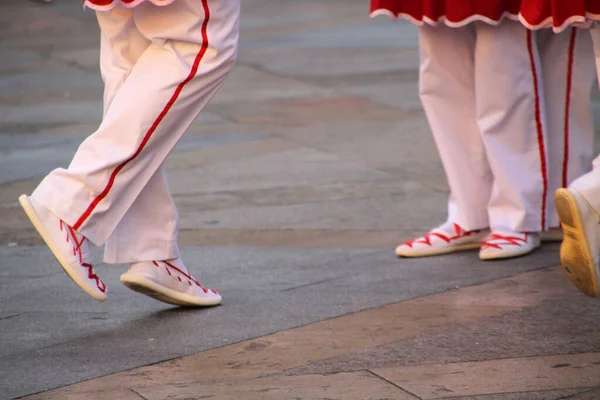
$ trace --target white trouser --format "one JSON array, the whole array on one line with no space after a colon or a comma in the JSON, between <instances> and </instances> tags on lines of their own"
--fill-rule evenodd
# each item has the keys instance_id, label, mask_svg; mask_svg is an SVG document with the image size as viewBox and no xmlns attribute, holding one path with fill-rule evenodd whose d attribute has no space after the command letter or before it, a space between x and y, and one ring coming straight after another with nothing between
<instances>
[{"instance_id":1,"label":"white trouser","mask_svg":"<svg viewBox=\"0 0 600 400\"><path fill-rule=\"evenodd\" d=\"M600 213L600 156L599 154L593 163L593 170L590 172L578 178L571 183L570 187L579 191L596 211L596 212ZM600 84L600 26L595 26L590 30L593 41L598 76L598 80Z\"/></svg>"},{"instance_id":2,"label":"white trouser","mask_svg":"<svg viewBox=\"0 0 600 400\"><path fill-rule=\"evenodd\" d=\"M541 231L558 224L552 201L554 185L559 185L562 178L566 96L578 97L578 107L585 102L585 96L576 95L585 84L567 85L569 67L573 72L571 76L590 71L591 56L585 54L585 35L577 34L572 43L568 33L545 39L541 50L538 41L538 33L528 31L519 23L506 21L495 27L482 23L474 23L462 28L435 27L425 26L420 29L421 64L420 71L420 94L448 179L451 192L448 218L468 231L490 227L496 231ZM585 147L593 133L588 113L581 113L568 117L569 139L569 170L577 169L589 148ZM559 97L547 102L545 88L549 79L553 79L551 92ZM543 74L542 62L557 70L552 73ZM570 44L575 44L571 61L567 56ZM590 81L587 91L589 104Z\"/></svg>"},{"instance_id":3,"label":"white trouser","mask_svg":"<svg viewBox=\"0 0 600 400\"><path fill-rule=\"evenodd\" d=\"M557 35L551 29L545 29L537 32L542 64L543 79L547 114L549 185L548 212L548 227L559 227L559 221L554 202L554 192L559 188L568 186L574 179L590 171L592 165L594 142L594 132L590 93L595 81L595 68L592 40L588 29L569 29Z\"/></svg>"},{"instance_id":4,"label":"white trouser","mask_svg":"<svg viewBox=\"0 0 600 400\"><path fill-rule=\"evenodd\" d=\"M102 33L101 50L101 72L105 82L104 117L100 127L80 145L68 169L54 169L39 185L31 196L98 246L106 243L105 262L117 263L176 258L179 253L177 245L178 215L167 185L164 164L165 159L202 109L219 88L234 63L237 48L239 9L239 0L179 0L162 8L146 2L130 10L118 5L112 11L96 12Z\"/></svg>"}]
</instances>

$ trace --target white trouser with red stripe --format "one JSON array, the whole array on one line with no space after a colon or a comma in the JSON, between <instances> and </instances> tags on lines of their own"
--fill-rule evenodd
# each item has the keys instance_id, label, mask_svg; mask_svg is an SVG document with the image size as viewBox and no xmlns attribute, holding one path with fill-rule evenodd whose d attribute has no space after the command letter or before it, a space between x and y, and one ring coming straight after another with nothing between
<instances>
[{"instance_id":1,"label":"white trouser with red stripe","mask_svg":"<svg viewBox=\"0 0 600 400\"><path fill-rule=\"evenodd\" d=\"M559 225L552 198L554 190L562 185L563 169L569 168L564 174L571 179L590 168L589 148L593 134L590 115L589 94L593 80L593 63L589 54L591 41L584 31L578 31L571 41L571 32L542 38L539 33L527 31L520 23L505 21L496 27L477 22L461 28L423 26L420 30L421 65L420 70L420 95L447 175L451 193L449 204L449 220L458 224L466 230L475 230L489 227L495 231L535 232ZM568 131L568 162L564 164L565 126ZM572 57L568 56L572 46Z\"/></svg>"},{"instance_id":2,"label":"white trouser with red stripe","mask_svg":"<svg viewBox=\"0 0 600 400\"><path fill-rule=\"evenodd\" d=\"M218 89L234 63L237 49L239 9L239 0L178 0L168 6L158 7L148 2L131 9L118 6L109 11L97 11L101 33L101 72L105 82L104 117L100 127L81 144L68 168L53 170L40 184L32 195L35 201L47 208L98 246L106 243L105 261L111 263L172 259L180 256L177 244L178 215L167 185L164 163L165 159L199 113Z\"/></svg>"},{"instance_id":3,"label":"white trouser with red stripe","mask_svg":"<svg viewBox=\"0 0 600 400\"><path fill-rule=\"evenodd\" d=\"M545 97L548 140L548 180L549 184L548 211L548 227L559 227L559 221L554 202L554 193L558 188L566 187L578 177L590 171L594 154L594 128L590 96L595 80L595 67L592 40L588 30L572 28L558 34L549 29L537 31L542 65L543 81Z\"/></svg>"},{"instance_id":4,"label":"white trouser with red stripe","mask_svg":"<svg viewBox=\"0 0 600 400\"><path fill-rule=\"evenodd\" d=\"M579 191L595 210L598 213L600 213L600 156L599 154L593 162L593 169L588 173L578 178L571 183L570 187ZM599 83L600 81L600 26L596 25L590 31L593 39L594 51L596 61Z\"/></svg>"}]
</instances>

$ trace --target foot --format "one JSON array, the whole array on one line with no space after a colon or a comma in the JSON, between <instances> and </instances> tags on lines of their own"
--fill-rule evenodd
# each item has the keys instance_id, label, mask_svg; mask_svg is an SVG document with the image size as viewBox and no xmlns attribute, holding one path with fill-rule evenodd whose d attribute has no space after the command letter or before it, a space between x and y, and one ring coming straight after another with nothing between
<instances>
[{"instance_id":1,"label":"foot","mask_svg":"<svg viewBox=\"0 0 600 400\"><path fill-rule=\"evenodd\" d=\"M23 195L19 197L19 202L35 228L41 236L59 263L72 280L82 289L93 298L103 302L107 298L106 286L93 271L88 242L85 238L45 208L38 204L30 197Z\"/></svg>"},{"instance_id":2,"label":"foot","mask_svg":"<svg viewBox=\"0 0 600 400\"><path fill-rule=\"evenodd\" d=\"M562 228L558 227L552 227L554 228L550 228L546 231L540 232L540 236L541 242L561 242L563 239L563 233Z\"/></svg>"},{"instance_id":3,"label":"foot","mask_svg":"<svg viewBox=\"0 0 600 400\"><path fill-rule=\"evenodd\" d=\"M530 253L539 247L541 242L539 233L504 232L492 232L485 240L482 245L480 251L479 256L481 260L503 259L521 256Z\"/></svg>"},{"instance_id":4,"label":"foot","mask_svg":"<svg viewBox=\"0 0 600 400\"><path fill-rule=\"evenodd\" d=\"M558 189L555 194L556 206L564 232L564 238L560 250L560 258L562 267L569 279L577 289L589 296L595 297L600 294L600 275L598 245L598 226L600 219L596 212L580 193L573 189Z\"/></svg>"},{"instance_id":5,"label":"foot","mask_svg":"<svg viewBox=\"0 0 600 400\"><path fill-rule=\"evenodd\" d=\"M129 270L119 278L123 284L134 291L141 293L163 302L180 306L213 306L222 303L222 298L217 291L205 288L192 277L181 260L177 259L168 261L155 261L139 262L131 264Z\"/></svg>"},{"instance_id":6,"label":"foot","mask_svg":"<svg viewBox=\"0 0 600 400\"><path fill-rule=\"evenodd\" d=\"M460 251L479 248L487 233L487 230L465 231L457 224L448 222L434 229L424 236L415 239L404 243L396 248L396 254L401 257L423 257L450 253Z\"/></svg>"}]
</instances>

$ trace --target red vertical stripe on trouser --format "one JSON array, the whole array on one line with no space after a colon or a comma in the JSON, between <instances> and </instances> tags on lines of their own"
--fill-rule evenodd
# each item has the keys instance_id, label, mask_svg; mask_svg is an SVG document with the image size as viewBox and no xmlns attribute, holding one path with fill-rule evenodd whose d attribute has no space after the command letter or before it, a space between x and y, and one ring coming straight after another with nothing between
<instances>
[{"instance_id":1,"label":"red vertical stripe on trouser","mask_svg":"<svg viewBox=\"0 0 600 400\"><path fill-rule=\"evenodd\" d=\"M541 229L543 232L546 228L546 213L547 203L548 181L546 155L543 127L541 116L541 104L538 77L536 67L535 58L533 50L532 31L527 30L527 45L530 59L530 63L533 80L535 99L535 118L540 158L540 164L543 183L543 189L541 213Z\"/></svg>"},{"instance_id":2,"label":"red vertical stripe on trouser","mask_svg":"<svg viewBox=\"0 0 600 400\"><path fill-rule=\"evenodd\" d=\"M201 29L202 43L200 50L196 56L192 67L187 77L177 87L169 100L150 128L145 134L143 139L136 151L131 157L117 166L110 176L107 184L103 191L94 199L85 211L73 226L74 230L78 230L91 214L97 206L109 193L119 172L131 161L138 157L159 125L170 110L182 91L186 84L193 79L197 72L199 65L205 54L208 48L208 41L207 28L210 17L210 11L208 5L208 0L202 0L205 16Z\"/></svg>"},{"instance_id":3,"label":"red vertical stripe on trouser","mask_svg":"<svg viewBox=\"0 0 600 400\"><path fill-rule=\"evenodd\" d=\"M564 150L562 176L562 187L564 188L568 186L568 172L570 128L569 124L570 120L571 91L572 89L572 75L574 59L574 53L577 30L576 28L571 28L571 34L568 53L568 58L567 81L565 97L565 109L564 132Z\"/></svg>"}]
</instances>

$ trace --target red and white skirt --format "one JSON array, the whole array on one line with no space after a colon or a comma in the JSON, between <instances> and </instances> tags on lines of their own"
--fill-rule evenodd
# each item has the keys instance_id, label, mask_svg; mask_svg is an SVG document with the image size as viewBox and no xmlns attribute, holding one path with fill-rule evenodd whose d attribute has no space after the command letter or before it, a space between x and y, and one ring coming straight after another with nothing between
<instances>
[{"instance_id":1,"label":"red and white skirt","mask_svg":"<svg viewBox=\"0 0 600 400\"><path fill-rule=\"evenodd\" d=\"M162 6L170 4L175 0L84 0L84 6L91 8L97 11L106 11L114 8L118 3L128 8L132 8L146 1L150 2L158 6Z\"/></svg>"},{"instance_id":2,"label":"red and white skirt","mask_svg":"<svg viewBox=\"0 0 600 400\"><path fill-rule=\"evenodd\" d=\"M586 27L595 21L600 21L600 0L522 0L519 18L524 25L531 29L548 28L552 27L556 32L560 32L570 26L575 26Z\"/></svg>"},{"instance_id":3,"label":"red and white skirt","mask_svg":"<svg viewBox=\"0 0 600 400\"><path fill-rule=\"evenodd\" d=\"M600 21L600 0L483 0L479 1L467 0L371 0L371 16L386 15L396 18L404 18L419 26L425 24L435 25L443 23L451 27L460 27L474 21L482 21L496 26L505 18L519 20L530 29L551 28L559 32L570 26L588 26L594 21Z\"/></svg>"}]
</instances>

